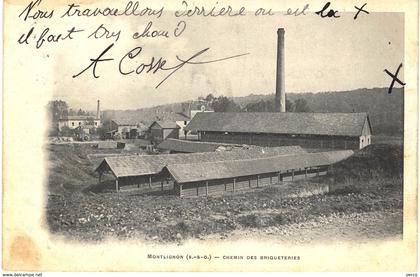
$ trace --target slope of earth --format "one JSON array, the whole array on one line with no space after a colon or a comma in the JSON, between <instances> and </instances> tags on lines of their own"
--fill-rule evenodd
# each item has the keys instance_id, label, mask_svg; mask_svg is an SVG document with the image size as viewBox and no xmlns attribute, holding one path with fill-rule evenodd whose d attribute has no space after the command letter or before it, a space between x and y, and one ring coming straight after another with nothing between
<instances>
[{"instance_id":1,"label":"slope of earth","mask_svg":"<svg viewBox=\"0 0 420 277\"><path fill-rule=\"evenodd\" d=\"M46 146L46 151L48 155L49 166L48 167L49 172L48 177L48 188L49 194L60 194L80 191L96 183L97 183L97 177L94 173L94 169L102 159L104 155L129 155L130 152L120 149L99 149L92 144L76 143L70 143L66 144L50 144Z\"/></svg>"}]
</instances>

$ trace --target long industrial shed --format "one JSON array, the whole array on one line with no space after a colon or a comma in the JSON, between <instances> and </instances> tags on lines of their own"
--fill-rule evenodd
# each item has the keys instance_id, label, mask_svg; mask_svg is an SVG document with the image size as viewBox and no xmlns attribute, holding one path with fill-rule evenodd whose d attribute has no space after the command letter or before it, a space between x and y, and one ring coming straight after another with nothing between
<instances>
[{"instance_id":1,"label":"long industrial shed","mask_svg":"<svg viewBox=\"0 0 420 277\"><path fill-rule=\"evenodd\" d=\"M95 170L99 175L99 183L101 183L102 175L108 172L114 176L116 189L118 191L121 186L130 185L145 186L161 186L170 184L171 178L162 171L165 166L173 164L188 164L212 162L238 160L243 160L257 158L270 157L274 156L306 153L305 150L298 146L288 146L284 147L279 147L255 148L244 150L239 150L216 152L181 154L151 155L115 156L104 158Z\"/></svg>"},{"instance_id":2,"label":"long industrial shed","mask_svg":"<svg viewBox=\"0 0 420 277\"><path fill-rule=\"evenodd\" d=\"M334 149L360 149L371 144L372 127L367 113L275 113L265 112L227 113L216 112L212 113L198 113L184 129L190 131L197 132L200 141L205 142L209 142L243 144L265 146L278 146L297 145L307 148Z\"/></svg>"},{"instance_id":3,"label":"long industrial shed","mask_svg":"<svg viewBox=\"0 0 420 277\"><path fill-rule=\"evenodd\" d=\"M265 186L286 181L290 181L322 175L327 173L328 166L350 157L353 153L352 149L351 150L335 151L315 153L309 153L267 157L254 159L212 162L202 163L180 164L172 164L165 167L164 172L168 172L174 180L174 190L177 195L181 196L197 196L233 193L236 191Z\"/></svg>"}]
</instances>

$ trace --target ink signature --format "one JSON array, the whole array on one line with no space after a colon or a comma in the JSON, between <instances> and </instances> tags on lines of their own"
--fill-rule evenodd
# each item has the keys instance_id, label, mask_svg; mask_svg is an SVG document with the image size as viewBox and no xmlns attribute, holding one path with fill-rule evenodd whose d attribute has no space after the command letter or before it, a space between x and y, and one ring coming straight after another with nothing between
<instances>
[{"instance_id":1,"label":"ink signature","mask_svg":"<svg viewBox=\"0 0 420 277\"><path fill-rule=\"evenodd\" d=\"M155 74L161 71L166 72L164 71L170 72L154 87L157 88L160 86L169 78L179 70L186 64L193 65L198 65L219 62L248 55L251 53L244 53L211 60L196 60L198 57L210 50L210 48L205 48L197 52L188 58L187 59L181 58L178 54L176 57L178 63L173 65L168 65L168 60L163 57L156 58L153 55L148 62L143 62L133 67L127 66L128 61L138 59L144 47L139 46L134 48L122 57L119 63L118 70L121 75L128 75L135 74L139 75L144 74ZM100 77L97 73L97 66L99 62L111 61L115 59L111 58L104 58L104 56L115 44L110 44L96 59L90 59L91 63L78 74L73 75L73 78L78 77L92 67L92 74L95 79Z\"/></svg>"}]
</instances>

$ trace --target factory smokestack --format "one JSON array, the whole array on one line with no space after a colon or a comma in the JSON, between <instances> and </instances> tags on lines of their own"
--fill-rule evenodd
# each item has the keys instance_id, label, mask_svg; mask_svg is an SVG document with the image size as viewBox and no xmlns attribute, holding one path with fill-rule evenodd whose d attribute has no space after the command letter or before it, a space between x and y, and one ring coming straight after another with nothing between
<instances>
[{"instance_id":1,"label":"factory smokestack","mask_svg":"<svg viewBox=\"0 0 420 277\"><path fill-rule=\"evenodd\" d=\"M96 118L99 119L100 119L100 100L97 100L97 111Z\"/></svg>"},{"instance_id":2,"label":"factory smokestack","mask_svg":"<svg viewBox=\"0 0 420 277\"><path fill-rule=\"evenodd\" d=\"M283 28L279 28L277 32L278 37L277 48L277 66L276 81L276 85L275 106L276 112L286 112L285 86L284 59L284 37L285 31Z\"/></svg>"}]
</instances>

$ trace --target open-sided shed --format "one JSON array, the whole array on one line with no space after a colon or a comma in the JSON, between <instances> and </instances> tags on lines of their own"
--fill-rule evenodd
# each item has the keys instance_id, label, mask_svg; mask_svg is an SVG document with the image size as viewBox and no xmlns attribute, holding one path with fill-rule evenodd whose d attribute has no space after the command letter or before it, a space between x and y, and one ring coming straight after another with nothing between
<instances>
[{"instance_id":1,"label":"open-sided shed","mask_svg":"<svg viewBox=\"0 0 420 277\"><path fill-rule=\"evenodd\" d=\"M95 171L99 173L99 183L103 174L109 172L114 176L117 190L124 185L151 186L162 185L168 181L169 175L162 171L165 166L173 164L184 164L201 163L222 161L239 160L285 155L306 153L305 150L298 146L288 146L289 147L254 148L246 150L242 150L215 152L180 154L150 155L113 156L104 158Z\"/></svg>"},{"instance_id":2,"label":"open-sided shed","mask_svg":"<svg viewBox=\"0 0 420 277\"><path fill-rule=\"evenodd\" d=\"M315 153L309 153L286 155L239 160L197 163L183 164L170 164L165 167L164 172L167 171L174 181L174 190L178 196L199 196L216 194L231 193L240 190L264 186L288 180L293 181L299 179L312 177L326 174L328 166L352 156L353 151L349 150L334 151Z\"/></svg>"}]
</instances>

